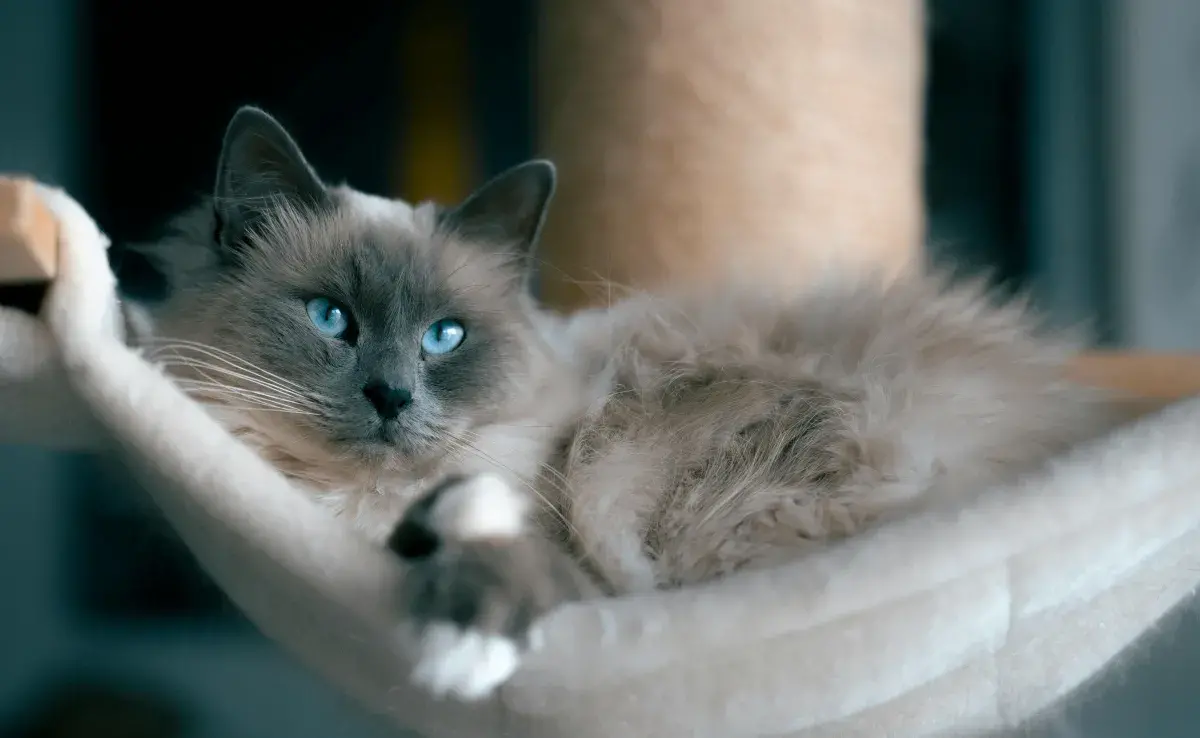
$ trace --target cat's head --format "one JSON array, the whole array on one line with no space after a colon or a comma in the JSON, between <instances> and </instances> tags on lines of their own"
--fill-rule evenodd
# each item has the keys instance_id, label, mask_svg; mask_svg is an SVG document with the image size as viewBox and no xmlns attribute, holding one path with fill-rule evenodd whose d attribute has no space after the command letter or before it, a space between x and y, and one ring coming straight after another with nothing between
<instances>
[{"instance_id":1,"label":"cat's head","mask_svg":"<svg viewBox=\"0 0 1200 738\"><path fill-rule=\"evenodd\" d=\"M474 427L504 413L504 405L535 368L539 342L530 322L528 287L531 257L555 184L555 169L546 161L531 161L499 174L458 206L410 205L324 184L280 123L256 108L243 108L232 118L224 138L213 197L181 221L174 236L143 250L167 277L166 300L156 309L152 355L181 376L181 384L212 403L253 409L256 421L316 442L333 452L357 459L394 456L415 458L446 451Z\"/></svg>"}]
</instances>

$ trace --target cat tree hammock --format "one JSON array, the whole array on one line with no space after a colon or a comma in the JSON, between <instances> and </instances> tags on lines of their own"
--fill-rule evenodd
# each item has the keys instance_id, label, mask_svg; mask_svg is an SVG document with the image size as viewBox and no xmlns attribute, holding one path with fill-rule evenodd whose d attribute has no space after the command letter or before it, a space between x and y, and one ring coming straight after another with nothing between
<instances>
[{"instance_id":1,"label":"cat tree hammock","mask_svg":"<svg viewBox=\"0 0 1200 738\"><path fill-rule=\"evenodd\" d=\"M0 199L0 268L15 276L16 250L57 243L57 261L21 261L27 277L55 275L40 316L0 311L0 431L5 439L77 448L113 444L148 481L155 499L203 565L262 630L365 705L430 738L469 736L539 738L977 735L1023 723L1097 675L1194 590L1200 578L1200 401L1182 401L1061 460L1039 478L969 498L956 510L894 523L779 571L747 574L693 590L569 606L549 616L544 646L493 701L474 706L432 701L411 687L390 601L404 572L401 563L352 536L229 435L119 339L105 237L67 194L47 187L7 185ZM555 0L544 8L546 148L562 165L562 195L547 233L544 293L563 307L603 298L585 286L598 275L643 286L679 279L716 282L733 274L786 288L836 258L908 269L919 241L918 157L922 14L917 0L722 1ZM1185 360L1115 359L1081 362L1083 375L1165 401L1200 390L1200 366Z\"/></svg>"}]
</instances>

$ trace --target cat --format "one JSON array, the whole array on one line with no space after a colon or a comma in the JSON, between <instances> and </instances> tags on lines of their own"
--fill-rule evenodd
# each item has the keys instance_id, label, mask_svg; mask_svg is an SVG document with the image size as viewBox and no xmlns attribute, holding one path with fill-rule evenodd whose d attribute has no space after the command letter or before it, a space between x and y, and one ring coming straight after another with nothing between
<instances>
[{"instance_id":1,"label":"cat","mask_svg":"<svg viewBox=\"0 0 1200 738\"><path fill-rule=\"evenodd\" d=\"M629 295L614 303L565 316L540 308L532 292L535 246L557 183L554 165L538 159L507 169L454 207L387 199L321 181L285 128L257 107L236 112L223 139L214 194L176 219L165 239L134 247L160 271L168 288L148 304L143 350L233 433L343 519L408 562L401 613L420 635L414 679L435 693L469 700L487 697L519 667L542 614L568 600L683 586L790 560L884 519L1011 478L1118 422L1109 396L1063 379L1076 344L1045 333L1021 302L994 300L984 285L917 273L893 279L832 274L785 298L731 286L726 295L687 291Z\"/></svg>"}]
</instances>

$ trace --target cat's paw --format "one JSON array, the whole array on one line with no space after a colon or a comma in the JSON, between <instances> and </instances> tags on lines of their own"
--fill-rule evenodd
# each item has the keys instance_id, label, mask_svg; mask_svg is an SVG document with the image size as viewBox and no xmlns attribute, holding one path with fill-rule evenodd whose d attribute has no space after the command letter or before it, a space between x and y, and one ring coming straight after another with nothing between
<instances>
[{"instance_id":1,"label":"cat's paw","mask_svg":"<svg viewBox=\"0 0 1200 738\"><path fill-rule=\"evenodd\" d=\"M485 699L516 672L535 640L533 629L537 618L557 604L581 596L579 580L529 524L528 499L493 474L447 479L413 505L390 537L388 546L412 566L403 585L402 606L413 631L416 660L413 681L438 697L449 695L465 700Z\"/></svg>"}]
</instances>

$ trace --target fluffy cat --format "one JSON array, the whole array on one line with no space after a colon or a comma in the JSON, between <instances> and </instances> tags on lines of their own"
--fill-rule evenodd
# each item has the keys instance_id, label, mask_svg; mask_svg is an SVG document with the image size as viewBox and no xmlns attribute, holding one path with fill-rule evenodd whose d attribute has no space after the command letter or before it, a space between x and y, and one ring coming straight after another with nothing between
<instances>
[{"instance_id":1,"label":"fluffy cat","mask_svg":"<svg viewBox=\"0 0 1200 738\"><path fill-rule=\"evenodd\" d=\"M434 691L470 699L486 696L518 667L538 615L570 598L684 585L790 558L891 515L1022 473L1117 420L1106 397L1062 379L1072 345L1040 336L1021 305L992 303L981 285L956 285L931 277L826 279L786 299L731 288L728 294L633 295L611 306L564 317L538 309L529 288L533 249L555 186L554 167L538 160L512 168L454 207L405 204L322 183L281 125L257 108L242 108L227 127L214 196L179 218L167 239L140 247L166 277L165 299L147 306L152 327L146 351L244 442L372 539L386 543L412 564L403 607L422 635L416 678Z\"/></svg>"}]
</instances>

